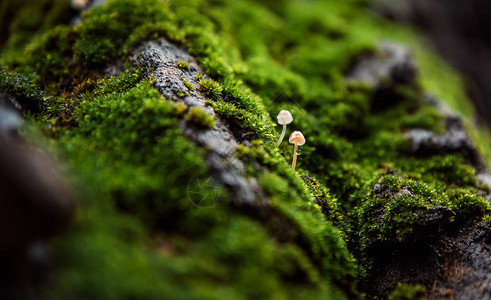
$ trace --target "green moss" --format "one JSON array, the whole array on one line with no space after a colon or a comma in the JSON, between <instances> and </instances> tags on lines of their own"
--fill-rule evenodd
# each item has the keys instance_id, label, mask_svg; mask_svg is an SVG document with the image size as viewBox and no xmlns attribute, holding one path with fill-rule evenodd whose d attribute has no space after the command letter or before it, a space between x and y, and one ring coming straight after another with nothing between
<instances>
[{"instance_id":1,"label":"green moss","mask_svg":"<svg viewBox=\"0 0 491 300\"><path fill-rule=\"evenodd\" d=\"M190 90L195 90L195 88L193 84L186 80L183 80L183 84Z\"/></svg>"},{"instance_id":2,"label":"green moss","mask_svg":"<svg viewBox=\"0 0 491 300\"><path fill-rule=\"evenodd\" d=\"M165 5L157 1L142 0L134 1L114 1L95 9L89 11L83 15L84 21L80 26L76 26L74 29L80 36L74 44L75 51L75 57L79 59L87 65L92 66L105 62L110 59L121 55L128 38L128 33L141 26L147 23L154 23L158 21L168 20L170 16L167 12Z\"/></svg>"},{"instance_id":3,"label":"green moss","mask_svg":"<svg viewBox=\"0 0 491 300\"><path fill-rule=\"evenodd\" d=\"M176 105L174 109L174 112L176 116L180 116L184 115L184 114L188 109L188 108L184 103L180 103Z\"/></svg>"},{"instance_id":4,"label":"green moss","mask_svg":"<svg viewBox=\"0 0 491 300\"><path fill-rule=\"evenodd\" d=\"M426 289L424 286L418 285L413 285L405 283L398 283L396 288L389 297L390 300L399 300L422 299L426 299Z\"/></svg>"},{"instance_id":5,"label":"green moss","mask_svg":"<svg viewBox=\"0 0 491 300\"><path fill-rule=\"evenodd\" d=\"M425 199L420 195L408 193L404 193L398 190L392 191L386 186L384 190L380 184L376 184L372 187L374 191L367 196L359 210L358 215L358 225L362 252L366 248L378 242L397 241L402 241L407 234L412 232L415 226L424 225L424 214L427 209L435 199Z\"/></svg>"},{"instance_id":6,"label":"green moss","mask_svg":"<svg viewBox=\"0 0 491 300\"><path fill-rule=\"evenodd\" d=\"M454 210L458 215L465 216L481 216L485 213L490 211L490 206L488 201L481 197L467 190L459 189L452 189L447 192L450 202L450 208Z\"/></svg>"},{"instance_id":7,"label":"green moss","mask_svg":"<svg viewBox=\"0 0 491 300\"><path fill-rule=\"evenodd\" d=\"M44 85L48 86L52 85L59 86L64 86L72 83L67 79L68 75L78 81L81 81L79 73L82 73L80 66L73 66L76 64L73 60L73 45L78 36L76 32L72 29L64 26L59 26L54 28L42 36L36 37L32 43L28 45L25 51L26 57L19 57L19 61L13 62L23 64L28 66L30 71L36 72L38 76L36 79Z\"/></svg>"},{"instance_id":8,"label":"green moss","mask_svg":"<svg viewBox=\"0 0 491 300\"><path fill-rule=\"evenodd\" d=\"M475 186L477 185L477 181L475 177L475 169L468 165L464 163L460 157L448 156L442 159L437 159L430 163L428 166L427 172L434 176L438 179L443 180L449 184L453 184L462 186L464 185Z\"/></svg>"},{"instance_id":9,"label":"green moss","mask_svg":"<svg viewBox=\"0 0 491 300\"><path fill-rule=\"evenodd\" d=\"M0 92L5 92L16 101L16 102L20 104L23 109L29 110L33 112L39 112L43 107L44 102L43 99L43 94L37 86L33 82L26 78L18 74L13 73L6 71L0 64Z\"/></svg>"},{"instance_id":10,"label":"green moss","mask_svg":"<svg viewBox=\"0 0 491 300\"><path fill-rule=\"evenodd\" d=\"M30 0L26 1L4 0L0 5L0 26L4 29L0 35L0 47L2 50L13 51L22 47L31 39L33 35L38 34L50 29L57 24L69 22L71 18L75 17L76 12L70 9L68 1L61 0L49 1L40 1Z\"/></svg>"},{"instance_id":11,"label":"green moss","mask_svg":"<svg viewBox=\"0 0 491 300\"><path fill-rule=\"evenodd\" d=\"M404 180L399 176L391 174L385 174L379 179L374 181L366 187L365 191L368 195L362 200L358 215L358 226L355 230L359 236L354 238L361 238L361 250L379 242L389 242L402 241L417 228L426 225L426 213L430 208L438 206L445 206L453 210L459 220L467 220L477 216L482 216L490 210L489 203L482 198L476 195L476 190L472 188L444 188L437 184L432 187L419 180L412 179ZM453 217L449 214L446 221L452 221Z\"/></svg>"},{"instance_id":12,"label":"green moss","mask_svg":"<svg viewBox=\"0 0 491 300\"><path fill-rule=\"evenodd\" d=\"M61 135L59 142L65 154L87 183L99 186L91 202L84 201L84 208L69 236L56 243L59 278L47 298L62 299L73 293L94 299L116 299L132 297L148 299L164 297L240 299L245 296L265 298L301 295L317 295L337 293L326 286L307 255L294 244L280 245L270 239L262 226L228 211L228 198L226 193L210 208L187 194L199 188L201 197L214 197L216 192L198 183L207 181L202 154L183 137L173 116L174 105L161 99L160 95L145 81L124 91L96 96L85 95L74 113L80 121L73 129ZM283 280L299 276L318 287L305 289L300 285L293 285L289 291L283 289ZM148 237L144 228L158 228L161 238L155 241L155 250L147 250ZM126 216L114 211L112 207L118 207ZM190 277L195 284L188 286Z\"/></svg>"},{"instance_id":13,"label":"green moss","mask_svg":"<svg viewBox=\"0 0 491 300\"><path fill-rule=\"evenodd\" d=\"M277 195L281 195L286 193L289 187L288 188L288 183L285 181L280 177L274 173L265 173L267 174L263 174L260 178L260 183L263 189L271 196Z\"/></svg>"},{"instance_id":14,"label":"green moss","mask_svg":"<svg viewBox=\"0 0 491 300\"><path fill-rule=\"evenodd\" d=\"M279 194L278 207L312 248L300 248L296 243L278 244L268 234L283 234L276 223L259 225L228 210L228 195L220 188L218 200L214 184L202 186L210 180L200 151L182 136L175 113L187 109L163 99L138 73L129 71L117 77L102 79L78 91L78 100L71 103L73 122L69 130L45 129L48 135L56 136L60 154L66 157L77 174L79 182L90 187L79 216L69 235L56 242L56 256L59 276L47 294L48 299L61 299L74 294L96 299L117 299L131 297L150 299L157 297L209 298L238 299L244 296L262 298L333 295L343 296L341 291L330 284L331 280L353 278L354 268L336 229L324 222L324 218L316 206L302 204L303 197L313 203L301 180L295 179L296 189ZM301 281L286 291L283 286L288 280ZM199 199L194 199L188 191L200 190ZM285 199L295 204L295 208L281 203ZM190 275L198 287L188 286ZM295 177L289 167L284 166L291 179ZM328 259L327 253L336 253L336 260ZM155 278L142 285L141 278ZM157 237L149 234L147 230L158 231ZM282 164L277 156L274 164ZM310 231L312 226L319 227L314 232ZM276 181L282 177L273 176Z\"/></svg>"},{"instance_id":15,"label":"green moss","mask_svg":"<svg viewBox=\"0 0 491 300\"><path fill-rule=\"evenodd\" d=\"M215 119L210 115L204 111L200 108L196 107L192 107L186 115L185 119L188 124L193 125L198 127L209 128L213 128L215 124Z\"/></svg>"},{"instance_id":16,"label":"green moss","mask_svg":"<svg viewBox=\"0 0 491 300\"><path fill-rule=\"evenodd\" d=\"M391 192L396 192L400 190L402 186L402 182L400 178L394 175L389 174L383 177L382 178L379 182L380 187L379 188L383 190L388 190Z\"/></svg>"},{"instance_id":17,"label":"green moss","mask_svg":"<svg viewBox=\"0 0 491 300\"><path fill-rule=\"evenodd\" d=\"M483 220L484 220L489 228L491 228L491 215L487 215L485 216L484 216Z\"/></svg>"},{"instance_id":18,"label":"green moss","mask_svg":"<svg viewBox=\"0 0 491 300\"><path fill-rule=\"evenodd\" d=\"M444 133L444 118L436 108L430 107L424 107L418 110L416 114L404 116L401 121L401 128L403 129L418 128L430 130L434 132L440 133Z\"/></svg>"},{"instance_id":19,"label":"green moss","mask_svg":"<svg viewBox=\"0 0 491 300\"><path fill-rule=\"evenodd\" d=\"M41 35L34 38L32 43L26 47L26 55L7 55L5 63L11 66L23 65L22 71L26 73L36 72L42 84L57 90L78 84L90 76L89 71L95 69L102 69L107 62L127 54L129 50L139 42L148 37L148 29L146 24L163 24L171 18L165 5L155 0L142 0L136 1L122 0L112 0L107 4L82 13L83 22L75 26L60 25ZM169 33L172 37L171 31L175 32L174 27L161 25L156 32ZM71 80L67 80L69 76Z\"/></svg>"},{"instance_id":20,"label":"green moss","mask_svg":"<svg viewBox=\"0 0 491 300\"><path fill-rule=\"evenodd\" d=\"M180 61L177 63L177 67L181 68L182 69L188 69L189 65L189 63L184 61Z\"/></svg>"},{"instance_id":21,"label":"green moss","mask_svg":"<svg viewBox=\"0 0 491 300\"><path fill-rule=\"evenodd\" d=\"M126 91L131 88L136 86L144 77L141 69L131 69L126 70L121 76L104 78L97 80L89 79L81 83L73 89L72 93L67 93L63 96L55 96L47 97L45 103L46 108L42 118L49 122L58 125L66 125L71 126L78 117L73 115L83 99L88 102L95 100L93 98L118 94ZM56 135L60 132L64 132L65 128L56 126L51 129L49 135Z\"/></svg>"},{"instance_id":22,"label":"green moss","mask_svg":"<svg viewBox=\"0 0 491 300\"><path fill-rule=\"evenodd\" d=\"M418 127L442 134L445 118L422 100L426 88L466 112L468 108L460 78L418 42L417 33L366 12L366 1L268 1L234 0L207 1L111 0L82 14L82 23L71 27L55 17L38 31L33 28L49 18L45 9L30 21L20 12L9 25L15 33L0 54L0 63L38 84L47 96L45 112L32 118L43 134L52 139L53 149L69 163L79 185L85 187L78 218L70 232L57 241L55 249L60 273L46 298L63 299L75 296L93 299L219 298L224 299L262 298L299 299L356 297L355 278L364 275L370 245L402 241L425 222L425 213L436 206L446 206L457 212L456 220L466 220L486 214L490 208L481 196L485 191L475 178L475 171L459 154L417 158L409 156L409 145L402 133ZM200 149L182 135L179 118L199 127L212 128L215 120L199 108L191 108L163 99L142 74L130 66L126 55L143 41L164 37L190 51L207 75L197 74L199 88L221 119L229 125L238 139L251 141L238 146L237 156L243 163L246 178L257 179L265 193L257 202L274 210L274 219L242 214L224 188L215 186ZM375 53L378 41L389 38L410 43L422 66L420 83L394 88L394 101L377 110L373 89L346 81L344 76L360 54ZM292 149L288 143L275 147L279 132L274 116L282 109L290 109L295 119L289 128L302 131L306 138L296 171L291 169ZM2 68L2 80L15 94L29 96L37 104L41 96L32 84ZM117 62L124 70L120 76L102 78L103 69ZM207 182L198 199L189 196ZM196 89L190 82L182 81L190 91ZM13 11L13 1L8 1L8 9L0 12ZM188 68L186 61L178 62L179 68ZM358 267L351 252L363 263ZM405 285L400 292L409 295Z\"/></svg>"},{"instance_id":23,"label":"green moss","mask_svg":"<svg viewBox=\"0 0 491 300\"><path fill-rule=\"evenodd\" d=\"M337 199L336 199L330 194L328 189L321 184L314 178L309 174L305 174L303 177L306 185L309 190L314 198L315 198L316 202L320 207L323 213L328 220L332 221L335 225L340 226L344 225L340 219L342 217L339 215Z\"/></svg>"},{"instance_id":24,"label":"green moss","mask_svg":"<svg viewBox=\"0 0 491 300\"><path fill-rule=\"evenodd\" d=\"M200 90L207 95L210 99L215 100L217 101L221 99L222 88L219 83L210 79L200 79L199 82Z\"/></svg>"}]
</instances>

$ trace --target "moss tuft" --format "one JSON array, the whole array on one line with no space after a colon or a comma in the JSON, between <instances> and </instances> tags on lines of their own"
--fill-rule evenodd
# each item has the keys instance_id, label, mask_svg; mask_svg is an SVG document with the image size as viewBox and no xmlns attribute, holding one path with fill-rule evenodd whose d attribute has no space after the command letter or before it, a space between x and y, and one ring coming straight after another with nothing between
<instances>
[{"instance_id":1,"label":"moss tuft","mask_svg":"<svg viewBox=\"0 0 491 300\"><path fill-rule=\"evenodd\" d=\"M420 285L413 285L405 283L398 283L396 288L389 297L389 300L414 300L419 299L421 300L426 299L426 289L424 286Z\"/></svg>"},{"instance_id":2,"label":"moss tuft","mask_svg":"<svg viewBox=\"0 0 491 300\"><path fill-rule=\"evenodd\" d=\"M215 126L215 119L210 115L204 111L200 108L196 107L192 107L186 115L185 119L188 124L193 125L199 127L211 129Z\"/></svg>"},{"instance_id":3,"label":"moss tuft","mask_svg":"<svg viewBox=\"0 0 491 300\"><path fill-rule=\"evenodd\" d=\"M195 90L195 88L193 84L186 80L183 80L183 83L189 90L193 91L191 90Z\"/></svg>"},{"instance_id":4,"label":"moss tuft","mask_svg":"<svg viewBox=\"0 0 491 300\"><path fill-rule=\"evenodd\" d=\"M199 79L199 84L200 90L204 92L209 98L213 100L217 101L221 100L222 88L219 83L213 80L209 79L201 79L200 81Z\"/></svg>"},{"instance_id":5,"label":"moss tuft","mask_svg":"<svg viewBox=\"0 0 491 300\"><path fill-rule=\"evenodd\" d=\"M188 107L183 103L177 103L179 104L175 105L174 110L175 115L181 117L179 116L183 116L188 109Z\"/></svg>"},{"instance_id":6,"label":"moss tuft","mask_svg":"<svg viewBox=\"0 0 491 300\"><path fill-rule=\"evenodd\" d=\"M43 94L39 88L30 80L18 74L13 73L6 71L0 64L0 92L5 92L11 97L24 109L33 112L39 112L42 110L44 103L43 98Z\"/></svg>"},{"instance_id":7,"label":"moss tuft","mask_svg":"<svg viewBox=\"0 0 491 300\"><path fill-rule=\"evenodd\" d=\"M388 190L393 193L400 190L402 186L402 181L400 177L390 174L387 175L382 177L380 181L379 182L379 186L375 189Z\"/></svg>"},{"instance_id":8,"label":"moss tuft","mask_svg":"<svg viewBox=\"0 0 491 300\"><path fill-rule=\"evenodd\" d=\"M177 64L176 64L178 68L184 69L188 69L189 65L190 64L186 61L178 61Z\"/></svg>"},{"instance_id":9,"label":"moss tuft","mask_svg":"<svg viewBox=\"0 0 491 300\"><path fill-rule=\"evenodd\" d=\"M485 215L483 219L489 228L491 228L491 215Z\"/></svg>"},{"instance_id":10,"label":"moss tuft","mask_svg":"<svg viewBox=\"0 0 491 300\"><path fill-rule=\"evenodd\" d=\"M456 212L459 215L466 217L481 216L485 213L490 211L490 206L489 202L482 197L476 195L476 194L463 189L450 189L447 193L450 203L450 208Z\"/></svg>"}]
</instances>

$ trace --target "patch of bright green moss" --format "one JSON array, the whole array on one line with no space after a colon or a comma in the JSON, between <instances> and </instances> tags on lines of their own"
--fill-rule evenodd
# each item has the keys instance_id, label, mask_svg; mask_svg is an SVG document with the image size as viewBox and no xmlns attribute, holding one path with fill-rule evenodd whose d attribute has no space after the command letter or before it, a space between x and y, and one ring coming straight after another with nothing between
<instances>
[{"instance_id":1,"label":"patch of bright green moss","mask_svg":"<svg viewBox=\"0 0 491 300\"><path fill-rule=\"evenodd\" d=\"M215 100L220 100L222 91L222 88L219 83L210 79L201 79L199 82L200 90L207 95L210 99Z\"/></svg>"},{"instance_id":2,"label":"patch of bright green moss","mask_svg":"<svg viewBox=\"0 0 491 300\"><path fill-rule=\"evenodd\" d=\"M182 69L187 69L189 67L189 63L184 61L180 61L177 63L177 67L181 68Z\"/></svg>"},{"instance_id":3,"label":"patch of bright green moss","mask_svg":"<svg viewBox=\"0 0 491 300\"><path fill-rule=\"evenodd\" d=\"M174 111L174 112L176 116L180 116L184 115L184 114L188 109L188 107L183 103L179 103L175 106Z\"/></svg>"},{"instance_id":4,"label":"patch of bright green moss","mask_svg":"<svg viewBox=\"0 0 491 300\"><path fill-rule=\"evenodd\" d=\"M447 187L444 191L441 186L437 185L432 188L422 181L413 179L403 180L399 175L385 174L379 179L368 185L365 192L367 196L361 202L361 206L358 212L358 228L354 231L358 232L362 249L379 242L390 242L401 241L416 228L426 225L426 213L431 207L442 206L450 208L456 213L456 217L461 220L483 215L490 210L489 203L481 197L477 196L475 188L461 188ZM447 221L452 221L453 217L449 215Z\"/></svg>"},{"instance_id":5,"label":"patch of bright green moss","mask_svg":"<svg viewBox=\"0 0 491 300\"><path fill-rule=\"evenodd\" d=\"M490 206L488 202L484 198L477 195L467 190L461 189L452 189L447 192L450 202L449 207L455 211L458 215L466 217L481 216L485 213L490 211Z\"/></svg>"},{"instance_id":6,"label":"patch of bright green moss","mask_svg":"<svg viewBox=\"0 0 491 300\"><path fill-rule=\"evenodd\" d=\"M195 88L193 84L186 80L183 80L183 84L190 90L195 90Z\"/></svg>"},{"instance_id":7,"label":"patch of bright green moss","mask_svg":"<svg viewBox=\"0 0 491 300\"><path fill-rule=\"evenodd\" d=\"M418 285L413 285L405 283L398 283L396 288L389 297L389 300L407 300L414 299L414 300L418 299L423 300L421 299L426 299L426 289L424 286Z\"/></svg>"}]
</instances>

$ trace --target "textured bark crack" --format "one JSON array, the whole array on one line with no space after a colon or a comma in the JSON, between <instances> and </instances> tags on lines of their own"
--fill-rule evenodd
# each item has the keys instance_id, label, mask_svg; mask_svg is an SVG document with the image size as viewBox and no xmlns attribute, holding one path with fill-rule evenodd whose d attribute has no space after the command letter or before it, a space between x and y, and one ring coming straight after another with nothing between
<instances>
[{"instance_id":1,"label":"textured bark crack","mask_svg":"<svg viewBox=\"0 0 491 300\"><path fill-rule=\"evenodd\" d=\"M167 99L177 102L185 103L188 107L198 107L216 119L216 125L210 129L197 128L189 125L181 119L180 126L187 137L199 146L208 149L205 159L211 171L213 179L230 190L234 204L255 204L257 197L263 194L255 178L245 178L245 165L234 156L238 143L231 131L215 112L212 107L206 104L206 97L198 90L199 84L196 75L201 73L203 78L208 78L191 55L162 38L156 41L147 42L134 51L134 61L146 70L147 74L155 78L154 87ZM187 68L177 67L180 61L189 63ZM193 85L195 89L188 89L184 83L185 81ZM185 94L184 98L177 96Z\"/></svg>"}]
</instances>

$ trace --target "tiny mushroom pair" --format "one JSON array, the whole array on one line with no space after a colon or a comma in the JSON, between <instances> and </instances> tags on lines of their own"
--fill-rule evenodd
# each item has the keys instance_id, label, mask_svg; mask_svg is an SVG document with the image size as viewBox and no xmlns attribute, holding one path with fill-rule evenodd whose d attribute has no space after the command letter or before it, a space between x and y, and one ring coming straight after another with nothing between
<instances>
[{"instance_id":1,"label":"tiny mushroom pair","mask_svg":"<svg viewBox=\"0 0 491 300\"><path fill-rule=\"evenodd\" d=\"M300 131L295 131L291 133L289 139L289 143L294 145L294 149L292 167L294 170L296 166L298 146L304 145L306 141L303 135ZM293 121L293 117L291 113L287 110L281 110L277 117L279 125L283 125L282 133L281 134L277 146L281 144L286 132L286 128L287 124L289 124Z\"/></svg>"}]
</instances>

